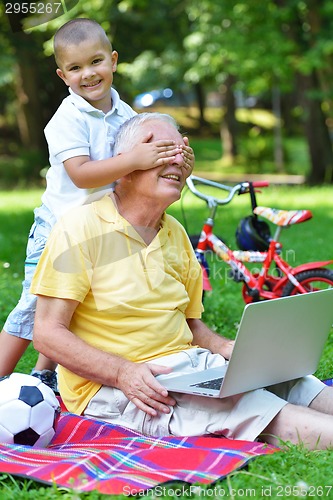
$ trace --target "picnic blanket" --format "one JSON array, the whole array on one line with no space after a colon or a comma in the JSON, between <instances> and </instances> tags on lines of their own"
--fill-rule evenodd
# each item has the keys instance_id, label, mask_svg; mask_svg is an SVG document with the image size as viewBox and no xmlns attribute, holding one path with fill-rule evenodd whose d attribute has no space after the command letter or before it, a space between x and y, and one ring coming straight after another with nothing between
<instances>
[{"instance_id":1,"label":"picnic blanket","mask_svg":"<svg viewBox=\"0 0 333 500\"><path fill-rule=\"evenodd\" d=\"M247 464L252 459L260 455L274 453L277 449L262 443L231 440L217 437L170 437L154 438L145 436L127 429L100 421L79 416L63 411L59 418L56 434L49 446L43 449L19 445L0 444L0 471L46 483L82 491L96 490L105 494L123 494L127 496L136 494L171 481L181 481L188 484L198 483L210 484Z\"/></svg>"},{"instance_id":2,"label":"picnic blanket","mask_svg":"<svg viewBox=\"0 0 333 500\"><path fill-rule=\"evenodd\" d=\"M227 439L216 437L170 437L154 438L145 436L122 427L83 417L62 411L58 422L56 434L49 446L43 449L19 445L0 444L0 472L21 476L45 483L82 491L96 490L105 494L123 494L127 496L139 494L151 488L173 481L190 484L199 483L207 485L225 477L232 472L243 467L251 460L258 456L275 453L279 449L262 443ZM328 385L333 386L333 379L323 381Z\"/></svg>"}]
</instances>

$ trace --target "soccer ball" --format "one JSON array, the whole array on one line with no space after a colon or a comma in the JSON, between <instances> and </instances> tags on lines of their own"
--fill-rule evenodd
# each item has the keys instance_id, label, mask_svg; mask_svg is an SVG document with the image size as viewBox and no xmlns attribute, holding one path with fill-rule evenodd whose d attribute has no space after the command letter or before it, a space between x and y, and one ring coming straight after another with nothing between
<instances>
[{"instance_id":1,"label":"soccer ball","mask_svg":"<svg viewBox=\"0 0 333 500\"><path fill-rule=\"evenodd\" d=\"M45 447L49 444L55 433L55 429L60 411L59 403L52 390L39 379L32 376L20 373L14 373L0 381L0 442L10 444L16 444L27 445L37 447Z\"/></svg>"}]
</instances>

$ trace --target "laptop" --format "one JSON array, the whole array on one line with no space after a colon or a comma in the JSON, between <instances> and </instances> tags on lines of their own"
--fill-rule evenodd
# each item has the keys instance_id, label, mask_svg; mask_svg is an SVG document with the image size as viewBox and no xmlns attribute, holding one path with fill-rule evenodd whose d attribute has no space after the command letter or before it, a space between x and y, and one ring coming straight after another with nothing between
<instances>
[{"instance_id":1,"label":"laptop","mask_svg":"<svg viewBox=\"0 0 333 500\"><path fill-rule=\"evenodd\" d=\"M230 361L222 367L212 368L192 374L181 373L156 376L160 383L170 391L219 398L226 397L312 374L316 371L325 344L333 323L333 288L324 290L247 304L244 309L235 341L233 352Z\"/></svg>"}]
</instances>

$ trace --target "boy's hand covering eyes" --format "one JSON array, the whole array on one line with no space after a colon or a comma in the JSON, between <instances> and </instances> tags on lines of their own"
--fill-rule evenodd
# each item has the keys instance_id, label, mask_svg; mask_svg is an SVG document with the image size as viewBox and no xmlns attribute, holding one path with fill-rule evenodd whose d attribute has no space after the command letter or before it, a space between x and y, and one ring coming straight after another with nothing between
<instances>
[{"instance_id":1,"label":"boy's hand covering eyes","mask_svg":"<svg viewBox=\"0 0 333 500\"><path fill-rule=\"evenodd\" d=\"M193 150L189 145L189 141L187 137L182 138L184 139L185 146L182 146L184 161L185 159L185 165L187 169L187 176L191 175L192 172L194 167L195 157Z\"/></svg>"}]
</instances>

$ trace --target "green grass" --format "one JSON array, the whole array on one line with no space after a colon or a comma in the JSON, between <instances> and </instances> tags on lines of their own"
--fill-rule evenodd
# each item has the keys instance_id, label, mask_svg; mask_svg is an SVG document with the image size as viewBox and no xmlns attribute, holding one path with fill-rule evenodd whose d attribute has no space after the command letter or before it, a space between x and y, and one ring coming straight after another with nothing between
<instances>
[{"instance_id":1,"label":"green grass","mask_svg":"<svg viewBox=\"0 0 333 500\"><path fill-rule=\"evenodd\" d=\"M271 456L261 457L251 462L247 468L236 472L224 480L219 482L206 492L187 494L192 498L208 497L215 498L227 497L276 498L305 497L306 489L308 498L333 498L333 490L328 489L333 484L332 451L311 452L307 451L300 446L284 446L282 451ZM333 187L314 188L281 186L268 188L259 194L259 204L289 209L310 208L314 216L312 220L286 230L282 238L285 249L291 250L296 263L333 258L333 195ZM40 203L41 190L27 191L0 192L0 321L3 322L19 297L23 272L23 264L27 235L33 218L32 208ZM232 339L244 305L241 296L241 285L228 280L223 264L212 260L214 290L205 296L205 320L209 325ZM60 497L66 499L104 499L109 497L94 492L82 494L74 491L45 486L26 479L0 474L0 496L2 500L55 499ZM248 196L236 197L232 203L219 209L216 226L216 233L223 236L231 247L235 246L235 230L240 218L251 213ZM182 200L168 210L185 224L190 234L198 233L206 213L205 204L187 191ZM325 348L317 374L321 379L333 376L332 362L333 356L333 335L331 334ZM21 361L17 371L29 372L36 358L36 354L31 346ZM171 498L172 484L169 493L165 498ZM125 498L120 496L112 498Z\"/></svg>"},{"instance_id":2,"label":"green grass","mask_svg":"<svg viewBox=\"0 0 333 500\"><path fill-rule=\"evenodd\" d=\"M42 192L39 190L30 190L26 191L2 191L0 197L0 323L3 324L8 314L16 304L21 292L21 285L23 278L23 269L25 257L25 250L27 242L29 230L33 221L33 208L39 205ZM18 371L24 371L28 372L34 365L36 358L36 353L30 346L26 353L25 358L21 360L17 368Z\"/></svg>"}]
</instances>

